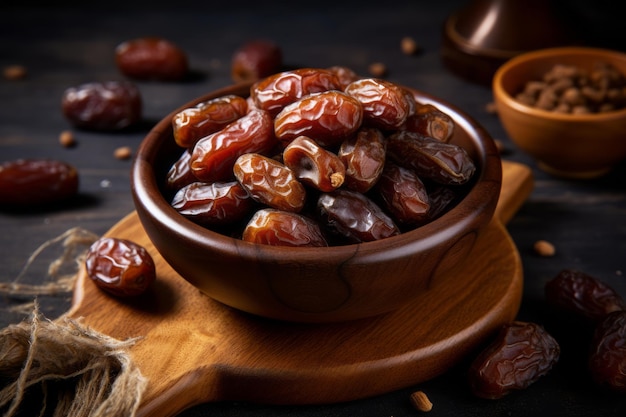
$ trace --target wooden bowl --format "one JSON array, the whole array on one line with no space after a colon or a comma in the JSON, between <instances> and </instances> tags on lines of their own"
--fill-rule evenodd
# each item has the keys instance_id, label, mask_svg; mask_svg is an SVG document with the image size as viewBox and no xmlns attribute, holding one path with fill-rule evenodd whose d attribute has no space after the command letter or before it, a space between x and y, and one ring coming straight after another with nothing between
<instances>
[{"instance_id":1,"label":"wooden bowl","mask_svg":"<svg viewBox=\"0 0 626 417\"><path fill-rule=\"evenodd\" d=\"M178 274L211 298L236 309L264 317L296 322L335 322L370 317L397 309L407 304L416 295L428 290L430 281L444 274L464 259L493 216L501 188L502 168L498 151L490 135L471 118L449 104L422 93L413 92L419 101L434 104L454 118L457 129L451 141L466 148L478 166L470 190L457 205L435 221L409 232L379 241L321 248L295 248L253 244L212 231L196 224L179 214L164 197L161 189L167 170L182 152L173 139L171 119L178 111L209 99L228 94L249 95L249 85L238 85L219 90L198 98L176 110L159 122L145 138L138 150L132 166L132 191L137 213L148 236L162 256Z\"/></svg>"},{"instance_id":2,"label":"wooden bowl","mask_svg":"<svg viewBox=\"0 0 626 417\"><path fill-rule=\"evenodd\" d=\"M492 83L494 99L499 117L504 128L512 141L522 150L536 159L538 166L544 170L557 176L571 178L592 178L606 174L611 168L626 157L626 109L618 110L604 113L576 114L557 113L528 106L514 98L529 80L538 80L556 64L571 65L590 71L594 63L601 62L611 64L622 73L626 75L626 54L611 50L582 47L563 47L538 50L522 54L508 61L497 70Z\"/></svg>"}]
</instances>

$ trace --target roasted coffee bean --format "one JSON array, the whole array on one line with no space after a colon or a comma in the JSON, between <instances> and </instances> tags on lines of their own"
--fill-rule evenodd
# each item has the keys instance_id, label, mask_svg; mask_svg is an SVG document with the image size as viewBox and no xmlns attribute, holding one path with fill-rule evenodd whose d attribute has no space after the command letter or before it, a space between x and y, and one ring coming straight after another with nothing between
<instances>
[{"instance_id":1,"label":"roasted coffee bean","mask_svg":"<svg viewBox=\"0 0 626 417\"><path fill-rule=\"evenodd\" d=\"M0 165L0 207L40 208L44 205L62 202L77 194L79 183L79 176L76 168L65 162L47 159L21 159L13 161L9 161Z\"/></svg>"},{"instance_id":2,"label":"roasted coffee bean","mask_svg":"<svg viewBox=\"0 0 626 417\"><path fill-rule=\"evenodd\" d=\"M242 219L252 211L253 203L247 191L236 181L227 182L205 183L198 182L192 183L180 189L173 198L171 204L179 213L198 224L210 227L231 224Z\"/></svg>"},{"instance_id":3,"label":"roasted coffee bean","mask_svg":"<svg viewBox=\"0 0 626 417\"><path fill-rule=\"evenodd\" d=\"M556 340L541 326L534 323L516 321L503 326L495 338L478 356L472 363L469 370L469 380L472 391L476 396L488 399L498 399L516 390L521 390L526 388L548 373L558 361L560 354L560 348Z\"/></svg>"},{"instance_id":4,"label":"roasted coffee bean","mask_svg":"<svg viewBox=\"0 0 626 417\"><path fill-rule=\"evenodd\" d=\"M145 80L174 81L183 79L187 74L189 70L188 61L186 54L181 48L170 41L162 38L154 37L144 37L126 41L117 46L115 50L115 61L120 71L125 75L132 78Z\"/></svg>"},{"instance_id":5,"label":"roasted coffee bean","mask_svg":"<svg viewBox=\"0 0 626 417\"><path fill-rule=\"evenodd\" d=\"M101 289L113 295L121 297L137 296L145 292L156 279L156 271L154 261L145 248L132 241L109 237L99 239L90 246L85 261L86 272L88 276Z\"/></svg>"},{"instance_id":6,"label":"roasted coffee bean","mask_svg":"<svg viewBox=\"0 0 626 417\"><path fill-rule=\"evenodd\" d=\"M468 182L472 177L476 169L472 159L463 147L451 143L447 143L413 132L399 131L389 136L387 143L387 157L403 167L414 170L422 179L429 179L441 184L450 185L459 185Z\"/></svg>"},{"instance_id":7,"label":"roasted coffee bean","mask_svg":"<svg viewBox=\"0 0 626 417\"><path fill-rule=\"evenodd\" d=\"M247 99L233 95L228 95L206 101L198 104L197 106L185 109L175 114L172 120L173 135L176 142L179 146L187 148L194 146L197 141L202 138L218 131L246 114L248 110Z\"/></svg>"},{"instance_id":8,"label":"roasted coffee bean","mask_svg":"<svg viewBox=\"0 0 626 417\"><path fill-rule=\"evenodd\" d=\"M276 117L274 121L274 130L277 137L284 147L295 138L303 135L313 138L320 146L327 147L338 145L347 137L353 134L360 128L363 117L363 109L360 103L354 98L339 91L327 91L311 94L286 106Z\"/></svg>"},{"instance_id":9,"label":"roasted coffee bean","mask_svg":"<svg viewBox=\"0 0 626 417\"><path fill-rule=\"evenodd\" d=\"M135 125L142 119L142 101L139 89L133 83L125 81L109 81L107 82L93 82L84 84L66 89L62 98L62 110L64 115L73 125L84 129L108 131L123 129Z\"/></svg>"},{"instance_id":10,"label":"roasted coffee bean","mask_svg":"<svg viewBox=\"0 0 626 417\"><path fill-rule=\"evenodd\" d=\"M273 121L269 114L262 110L255 109L225 127L221 130L199 140L194 147L191 157L190 164L192 172L197 179L203 182L215 182L231 179L233 174L233 164L238 157L247 153L265 153L273 149L277 144L273 128Z\"/></svg>"},{"instance_id":11,"label":"roasted coffee bean","mask_svg":"<svg viewBox=\"0 0 626 417\"><path fill-rule=\"evenodd\" d=\"M546 300L550 305L567 312L596 321L601 319L611 312L616 311L626 310L626 301L611 287L597 279L581 271L564 269L546 284L545 289Z\"/></svg>"},{"instance_id":12,"label":"roasted coffee bean","mask_svg":"<svg viewBox=\"0 0 626 417\"><path fill-rule=\"evenodd\" d=\"M235 162L233 168L234 176L255 201L277 209L293 212L299 212L303 208L306 198L306 191L304 187L296 177L295 173L281 162L259 154L250 153L240 156Z\"/></svg>"},{"instance_id":13,"label":"roasted coffee bean","mask_svg":"<svg viewBox=\"0 0 626 417\"><path fill-rule=\"evenodd\" d=\"M594 381L601 386L607 387L618 392L626 393L626 311L614 311L603 318L596 327L592 340L589 362L589 369Z\"/></svg>"},{"instance_id":14,"label":"roasted coffee bean","mask_svg":"<svg viewBox=\"0 0 626 417\"><path fill-rule=\"evenodd\" d=\"M305 136L300 136L292 141L283 151L283 163L295 173L297 178L305 184L324 192L332 191L338 188L343 184L346 174L346 170L344 165L337 155L321 147L311 139Z\"/></svg>"},{"instance_id":15,"label":"roasted coffee bean","mask_svg":"<svg viewBox=\"0 0 626 417\"><path fill-rule=\"evenodd\" d=\"M353 243L367 242L381 239L399 234L400 230L391 218L377 205L363 194L348 190L340 189L333 192L320 194L317 205L323 227Z\"/></svg>"},{"instance_id":16,"label":"roasted coffee bean","mask_svg":"<svg viewBox=\"0 0 626 417\"><path fill-rule=\"evenodd\" d=\"M296 213L273 209L268 208L257 211L248 223L243 232L242 239L249 242L277 246L308 247L321 247L328 245L320 229L319 224L308 218Z\"/></svg>"}]
</instances>

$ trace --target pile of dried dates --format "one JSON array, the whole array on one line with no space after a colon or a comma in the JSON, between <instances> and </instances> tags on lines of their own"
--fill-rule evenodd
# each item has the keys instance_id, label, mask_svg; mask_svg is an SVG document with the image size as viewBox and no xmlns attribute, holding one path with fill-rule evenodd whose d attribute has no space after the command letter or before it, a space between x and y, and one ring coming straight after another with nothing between
<instances>
[{"instance_id":1,"label":"pile of dried dates","mask_svg":"<svg viewBox=\"0 0 626 417\"><path fill-rule=\"evenodd\" d=\"M184 150L167 174L165 187L173 207L182 215L203 226L255 243L285 246L328 246L372 241L396 235L428 223L442 214L464 195L476 170L475 163L465 149L451 142L455 125L450 116L431 104L419 103L407 89L388 81L375 78L361 78L346 67L304 68L279 73L260 79L251 86L249 98L230 95L215 98L178 112L172 119L174 141Z\"/></svg>"}]
</instances>

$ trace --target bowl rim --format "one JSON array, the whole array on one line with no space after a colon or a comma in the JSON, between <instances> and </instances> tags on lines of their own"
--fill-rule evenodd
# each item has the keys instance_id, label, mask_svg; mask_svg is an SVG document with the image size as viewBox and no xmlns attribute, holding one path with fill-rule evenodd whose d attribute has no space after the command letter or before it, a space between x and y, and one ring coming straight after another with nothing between
<instances>
[{"instance_id":1,"label":"bowl rim","mask_svg":"<svg viewBox=\"0 0 626 417\"><path fill-rule=\"evenodd\" d=\"M468 135L476 147L480 168L475 183L460 202L434 221L398 235L375 241L324 247L299 247L260 245L222 234L195 223L179 214L164 197L157 182L155 168L150 161L157 161L158 156L156 151L171 125L171 120L177 112L210 98L228 94L250 87L251 84L235 84L209 92L186 103L171 112L157 123L143 139L134 156L131 167L131 189L136 208L143 206L139 214L144 211L164 225L169 231L190 244L202 246L208 245L226 255L257 259L263 256L269 256L278 261L303 262L319 259L320 251L328 261L348 259L353 256L367 256L375 258L385 252L381 248L396 250L399 255L406 253L409 247L426 248L437 246L448 240L450 235L466 229L475 221L475 216L467 215L468 207L472 209L472 213L482 213L487 210L491 221L500 194L502 175L500 154L492 137L476 120L454 105L415 88L405 87L425 103L433 103L443 111L448 112ZM484 195L494 196L492 201Z\"/></svg>"},{"instance_id":2,"label":"bowl rim","mask_svg":"<svg viewBox=\"0 0 626 417\"><path fill-rule=\"evenodd\" d=\"M604 48L577 46L569 46L540 49L520 54L508 60L497 69L493 77L492 86L494 97L509 107L520 113L524 113L531 116L557 121L572 123L581 122L605 122L613 120L626 118L626 107L618 110L600 113L578 114L558 113L529 106L515 99L502 85L502 81L509 71L520 64L535 61L541 61L546 58L552 58L560 56L578 56L603 57L608 60L620 60L626 62L626 54L619 51Z\"/></svg>"}]
</instances>

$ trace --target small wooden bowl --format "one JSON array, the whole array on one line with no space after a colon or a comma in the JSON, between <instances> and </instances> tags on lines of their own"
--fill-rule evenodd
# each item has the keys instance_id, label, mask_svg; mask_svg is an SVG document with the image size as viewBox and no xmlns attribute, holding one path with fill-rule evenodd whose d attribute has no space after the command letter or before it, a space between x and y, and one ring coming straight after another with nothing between
<instances>
[{"instance_id":1,"label":"small wooden bowl","mask_svg":"<svg viewBox=\"0 0 626 417\"><path fill-rule=\"evenodd\" d=\"M563 47L538 50L522 54L508 61L497 70L492 83L494 99L499 117L504 128L512 141L523 151L535 158L539 167L545 171L560 177L573 178L592 178L606 174L611 168L626 157L626 109L603 113L585 114L563 114L531 107L515 99L516 94L521 91L526 83L531 80L540 80L542 76L557 64L572 65L590 71L594 63L601 62L613 65L621 73L626 74L626 54L611 50L582 47Z\"/></svg>"},{"instance_id":2,"label":"small wooden bowl","mask_svg":"<svg viewBox=\"0 0 626 417\"><path fill-rule=\"evenodd\" d=\"M337 322L374 316L400 308L417 295L428 290L430 282L464 260L481 233L492 219L501 188L502 168L498 151L490 135L468 116L452 106L425 94L413 92L419 101L434 104L454 118L457 129L451 141L466 148L476 163L477 169L471 189L457 205L435 221L409 232L379 241L323 248L297 248L252 244L204 228L183 217L164 198L161 188L168 169L181 152L173 138L171 120L175 113L202 101L228 94L249 95L249 86L241 85L219 90L198 98L176 110L159 122L145 138L138 150L132 166L132 191L138 215L147 234L159 252L175 271L211 298L239 310L270 318L298 322Z\"/></svg>"}]
</instances>

